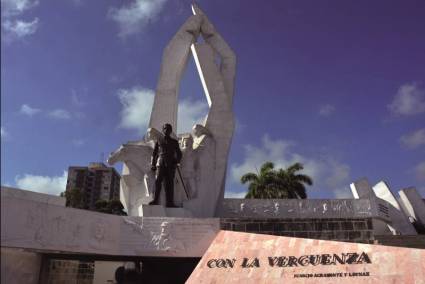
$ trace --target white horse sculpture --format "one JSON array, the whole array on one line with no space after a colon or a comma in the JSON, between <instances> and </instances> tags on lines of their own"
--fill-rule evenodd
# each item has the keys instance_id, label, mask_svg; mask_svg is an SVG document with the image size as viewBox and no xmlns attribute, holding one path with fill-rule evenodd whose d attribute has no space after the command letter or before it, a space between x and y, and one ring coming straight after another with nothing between
<instances>
[{"instance_id":1,"label":"white horse sculpture","mask_svg":"<svg viewBox=\"0 0 425 284\"><path fill-rule=\"evenodd\" d=\"M111 166L117 162L123 162L123 170L120 187L120 198L129 216L139 216L139 207L143 204L147 204L153 199L153 195L155 183L155 173L151 169L151 158L155 142L162 138L163 136L161 132L154 128L149 128L143 140L129 142L120 146L116 151L111 153L107 161Z\"/></svg>"},{"instance_id":2,"label":"white horse sculpture","mask_svg":"<svg viewBox=\"0 0 425 284\"><path fill-rule=\"evenodd\" d=\"M120 198L129 215L138 214L138 209L140 205L148 203L152 198L152 194L154 187L154 172L151 171L150 161L153 149L150 143L138 142L134 142L121 145L116 151L111 153L107 161L111 165L112 165L119 161L124 163L123 173L121 181L121 194ZM136 191L128 189L141 189Z\"/></svg>"}]
</instances>

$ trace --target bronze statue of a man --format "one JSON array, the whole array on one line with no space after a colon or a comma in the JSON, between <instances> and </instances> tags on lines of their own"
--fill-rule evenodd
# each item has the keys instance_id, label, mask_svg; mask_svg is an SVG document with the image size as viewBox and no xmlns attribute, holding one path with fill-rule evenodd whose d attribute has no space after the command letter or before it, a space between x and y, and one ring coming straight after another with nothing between
<instances>
[{"instance_id":1,"label":"bronze statue of a man","mask_svg":"<svg viewBox=\"0 0 425 284\"><path fill-rule=\"evenodd\" d=\"M160 191L161 193L162 183L164 183L164 185L166 196L166 207L176 207L174 204L174 178L177 165L179 164L182 157L182 153L179 147L179 142L171 137L172 127L169 123L163 125L162 131L164 135L164 137L156 141L151 161L151 170L156 172L154 200L149 203L151 205L157 205L159 201Z\"/></svg>"}]
</instances>

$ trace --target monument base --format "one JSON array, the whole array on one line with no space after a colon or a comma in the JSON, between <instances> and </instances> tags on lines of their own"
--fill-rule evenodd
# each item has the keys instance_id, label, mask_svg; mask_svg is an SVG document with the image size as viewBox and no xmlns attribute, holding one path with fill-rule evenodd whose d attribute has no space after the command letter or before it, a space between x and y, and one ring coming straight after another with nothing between
<instances>
[{"instance_id":1,"label":"monument base","mask_svg":"<svg viewBox=\"0 0 425 284\"><path fill-rule=\"evenodd\" d=\"M162 205L141 205L139 208L139 216L144 217L184 217L188 218L189 217L193 217L191 212L186 209L182 208L169 208L165 207Z\"/></svg>"}]
</instances>

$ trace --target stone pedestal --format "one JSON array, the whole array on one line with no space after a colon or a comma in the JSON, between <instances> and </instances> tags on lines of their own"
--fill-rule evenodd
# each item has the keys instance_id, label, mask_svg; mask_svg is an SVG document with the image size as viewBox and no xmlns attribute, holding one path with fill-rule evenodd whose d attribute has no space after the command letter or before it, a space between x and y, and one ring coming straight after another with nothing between
<instances>
[{"instance_id":1,"label":"stone pedestal","mask_svg":"<svg viewBox=\"0 0 425 284\"><path fill-rule=\"evenodd\" d=\"M192 216L191 212L186 209L182 208L168 208L161 205L141 205L139 208L139 216L144 217L184 217L188 218Z\"/></svg>"}]
</instances>

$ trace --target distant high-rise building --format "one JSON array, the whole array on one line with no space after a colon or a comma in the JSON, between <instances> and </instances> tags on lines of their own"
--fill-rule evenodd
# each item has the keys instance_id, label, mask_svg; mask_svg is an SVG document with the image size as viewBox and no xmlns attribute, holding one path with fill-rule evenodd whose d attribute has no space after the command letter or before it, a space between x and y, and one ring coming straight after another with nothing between
<instances>
[{"instance_id":1,"label":"distant high-rise building","mask_svg":"<svg viewBox=\"0 0 425 284\"><path fill-rule=\"evenodd\" d=\"M106 200L119 199L120 187L120 176L114 168L108 167L102 163L90 163L88 167L71 166L68 170L68 176L66 188L67 191L73 189L80 189L83 194L83 200L84 204L83 207L89 209L94 209L96 201L101 200Z\"/></svg>"}]
</instances>

